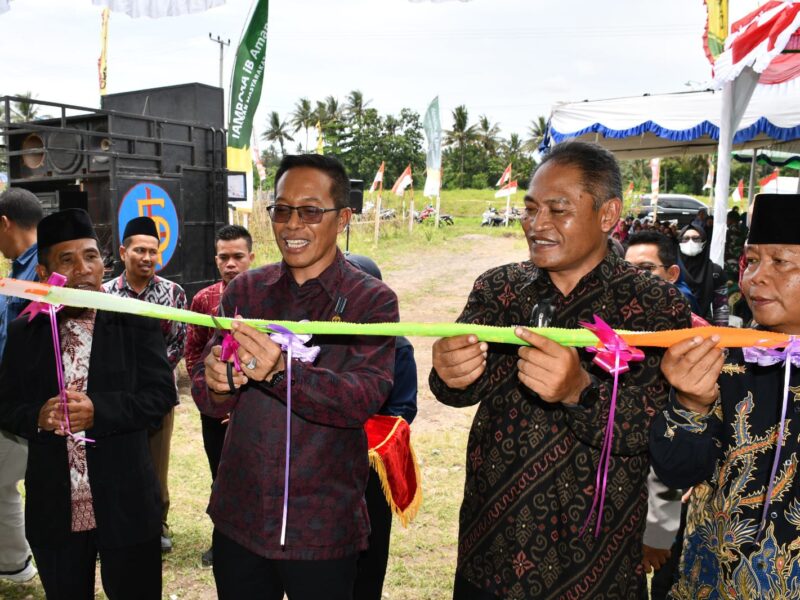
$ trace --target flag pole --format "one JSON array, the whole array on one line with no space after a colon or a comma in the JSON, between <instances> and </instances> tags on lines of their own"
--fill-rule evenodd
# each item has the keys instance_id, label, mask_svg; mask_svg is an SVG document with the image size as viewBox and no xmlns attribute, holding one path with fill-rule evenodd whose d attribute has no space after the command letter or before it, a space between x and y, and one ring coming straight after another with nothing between
<instances>
[{"instance_id":1,"label":"flag pole","mask_svg":"<svg viewBox=\"0 0 800 600\"><path fill-rule=\"evenodd\" d=\"M410 206L409 213L409 233L413 233L414 215L414 194L413 179L410 186L411 188Z\"/></svg>"},{"instance_id":2,"label":"flag pole","mask_svg":"<svg viewBox=\"0 0 800 600\"><path fill-rule=\"evenodd\" d=\"M382 178L380 183L379 181L379 187L376 204L375 205L375 214L374 237L374 244L377 245L378 243L380 231L380 218L382 198Z\"/></svg>"}]
</instances>

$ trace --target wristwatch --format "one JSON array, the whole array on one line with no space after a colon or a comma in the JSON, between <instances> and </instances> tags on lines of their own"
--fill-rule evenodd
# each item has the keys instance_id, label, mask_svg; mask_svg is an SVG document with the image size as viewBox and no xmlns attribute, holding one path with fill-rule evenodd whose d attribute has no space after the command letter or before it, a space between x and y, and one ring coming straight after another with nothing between
<instances>
[{"instance_id":1,"label":"wristwatch","mask_svg":"<svg viewBox=\"0 0 800 600\"><path fill-rule=\"evenodd\" d=\"M286 376L285 369L284 371L280 371L274 374L270 380L264 380L263 383L269 387L273 387L279 384L285 380Z\"/></svg>"}]
</instances>

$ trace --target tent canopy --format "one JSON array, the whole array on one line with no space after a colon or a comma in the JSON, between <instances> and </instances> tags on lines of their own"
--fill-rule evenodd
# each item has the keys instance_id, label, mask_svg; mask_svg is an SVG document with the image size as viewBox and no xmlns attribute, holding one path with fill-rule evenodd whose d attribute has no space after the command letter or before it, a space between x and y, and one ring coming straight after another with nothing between
<instances>
[{"instance_id":1,"label":"tent canopy","mask_svg":"<svg viewBox=\"0 0 800 600\"><path fill-rule=\"evenodd\" d=\"M699 91L557 104L552 110L547 135L542 145L544 151L551 145L570 139L596 142L612 151L619 159L639 159L691 154L716 153L718 144L722 96L721 91ZM734 148L739 149L768 147L790 151L800 151L800 86L797 79L781 86L758 86L734 136Z\"/></svg>"}]
</instances>

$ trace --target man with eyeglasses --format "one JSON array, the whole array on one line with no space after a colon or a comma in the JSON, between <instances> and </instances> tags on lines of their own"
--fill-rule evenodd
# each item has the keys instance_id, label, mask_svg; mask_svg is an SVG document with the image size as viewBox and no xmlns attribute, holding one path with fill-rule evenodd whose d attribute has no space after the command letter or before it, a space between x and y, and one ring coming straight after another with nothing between
<instances>
[{"instance_id":1,"label":"man with eyeglasses","mask_svg":"<svg viewBox=\"0 0 800 600\"><path fill-rule=\"evenodd\" d=\"M221 280L197 292L193 297L190 310L204 314L217 315L222 294L229 283L240 273L248 270L255 256L252 250L252 236L246 228L239 225L225 225L218 230L215 236L215 259ZM217 418L201 413L200 416L204 449L208 460L212 478L212 486L216 477L227 427L227 417ZM185 358L187 372L191 378L197 364L202 364L201 355L212 334L212 330L207 327L188 325ZM210 566L213 562L213 550L209 549L202 554L201 563L205 566Z\"/></svg>"},{"instance_id":2,"label":"man with eyeglasses","mask_svg":"<svg viewBox=\"0 0 800 600\"><path fill-rule=\"evenodd\" d=\"M320 336L310 342L321 347L315 362L291 362L292 400L289 493L285 496L287 371L286 356L269 336L236 320L232 327L242 372L229 373L219 345L209 346L193 377L193 394L202 412L219 418L230 412L230 422L208 510L214 523L213 566L219 599L261 598L280 600L285 592L290 600L352 600L358 553L366 548L369 526L364 495L369 469L364 422L381 407L393 387L394 337ZM283 261L242 273L229 283L222 297L220 313L269 320L340 320L354 322L389 322L398 320L397 297L385 284L348 264L337 246L337 236L350 222L349 180L341 164L333 157L318 155L284 156L276 174L275 203L269 207L274 237ZM282 542L282 516L288 517Z\"/></svg>"},{"instance_id":3,"label":"man with eyeglasses","mask_svg":"<svg viewBox=\"0 0 800 600\"><path fill-rule=\"evenodd\" d=\"M683 280L678 262L676 243L661 232L649 231L643 231L632 235L628 241L625 256L626 261L676 286L692 305L695 306L695 299L690 289Z\"/></svg>"}]
</instances>

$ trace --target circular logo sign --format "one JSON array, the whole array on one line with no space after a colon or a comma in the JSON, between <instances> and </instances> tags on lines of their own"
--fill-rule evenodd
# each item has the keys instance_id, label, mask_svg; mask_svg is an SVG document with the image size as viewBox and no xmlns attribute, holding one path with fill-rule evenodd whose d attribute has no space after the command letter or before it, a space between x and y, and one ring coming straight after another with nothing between
<instances>
[{"instance_id":1,"label":"circular logo sign","mask_svg":"<svg viewBox=\"0 0 800 600\"><path fill-rule=\"evenodd\" d=\"M179 224L176 210L173 202L168 193L161 187L153 183L143 182L135 185L126 193L120 205L118 216L118 230L121 236L128 222L136 217L145 216L152 218L156 225L160 240L159 245L159 253L155 270L159 271L167 265L175 253L179 236Z\"/></svg>"}]
</instances>

